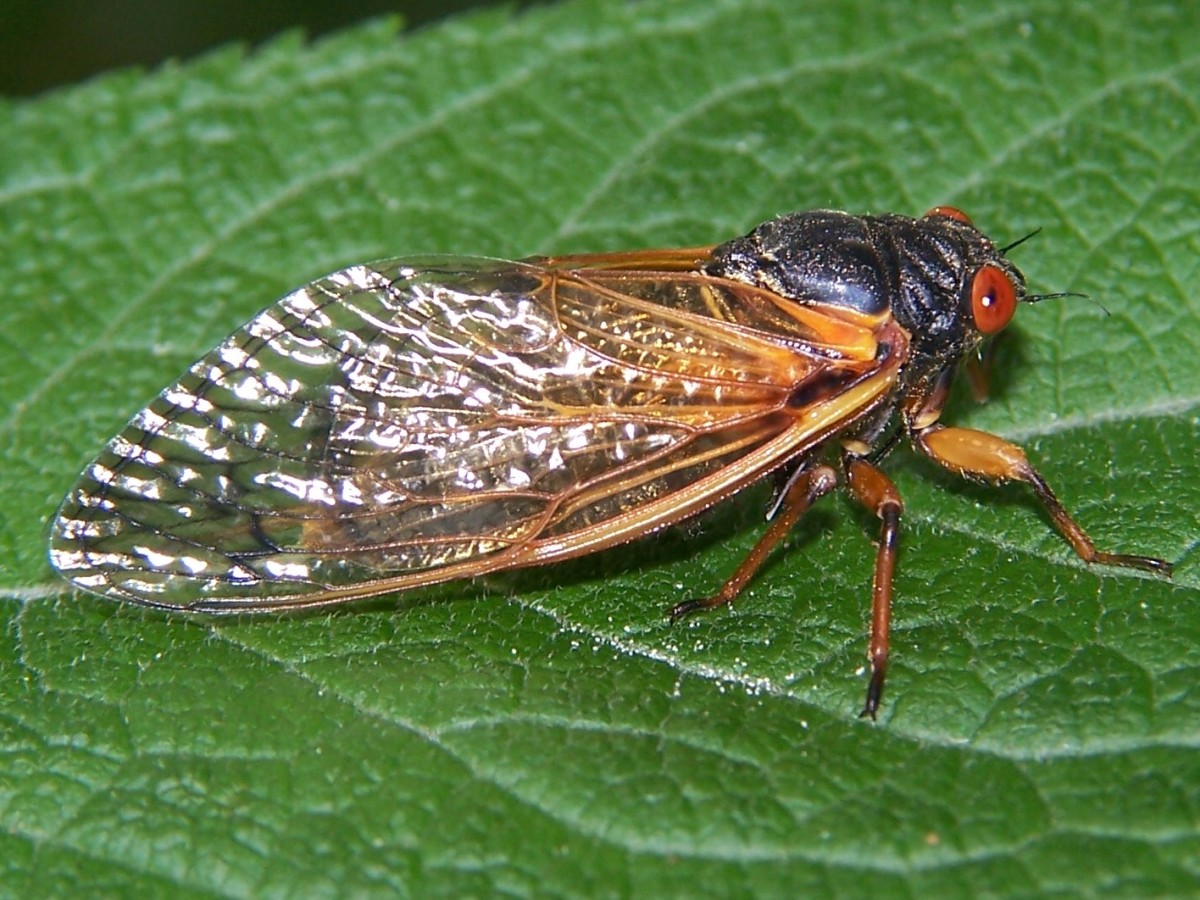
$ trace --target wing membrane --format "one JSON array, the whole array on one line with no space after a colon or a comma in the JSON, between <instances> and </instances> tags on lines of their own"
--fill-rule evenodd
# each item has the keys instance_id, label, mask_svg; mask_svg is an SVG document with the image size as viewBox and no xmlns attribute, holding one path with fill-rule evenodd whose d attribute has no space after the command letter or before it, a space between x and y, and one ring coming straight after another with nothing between
<instances>
[{"instance_id":1,"label":"wing membrane","mask_svg":"<svg viewBox=\"0 0 1200 900\"><path fill-rule=\"evenodd\" d=\"M157 606L212 610L261 609L317 604L573 556L629 539L700 511L813 445L879 403L895 379L895 364L875 362L875 340L904 341L902 331L881 336L858 324L828 321L752 288L688 273L580 271L501 261L395 261L345 269L285 297L238 330L136 416L85 472L60 509L52 530L51 561L78 586L116 598ZM837 371L848 390L791 404L795 388Z\"/></svg>"}]
</instances>

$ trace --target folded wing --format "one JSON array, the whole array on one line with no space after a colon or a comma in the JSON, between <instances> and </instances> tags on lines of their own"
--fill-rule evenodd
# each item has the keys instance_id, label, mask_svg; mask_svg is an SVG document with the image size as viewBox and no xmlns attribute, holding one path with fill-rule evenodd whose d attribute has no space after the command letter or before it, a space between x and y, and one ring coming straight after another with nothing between
<instances>
[{"instance_id":1,"label":"folded wing","mask_svg":"<svg viewBox=\"0 0 1200 900\"><path fill-rule=\"evenodd\" d=\"M52 529L51 562L78 586L110 597L155 606L223 611L312 605L573 556L618 543L692 515L816 444L876 403L896 378L870 329L841 323L829 330L753 288L686 273L572 271L501 261L400 260L349 268L295 291L254 318L201 360L130 422L80 478L60 510ZM795 388L824 379L853 387L834 396Z\"/></svg>"}]
</instances>

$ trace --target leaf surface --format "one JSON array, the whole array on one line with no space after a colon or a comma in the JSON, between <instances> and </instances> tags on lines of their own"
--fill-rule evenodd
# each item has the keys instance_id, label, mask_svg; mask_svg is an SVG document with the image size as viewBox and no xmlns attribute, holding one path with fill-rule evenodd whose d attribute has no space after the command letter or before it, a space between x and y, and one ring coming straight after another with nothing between
<instances>
[{"instance_id":1,"label":"leaf surface","mask_svg":"<svg viewBox=\"0 0 1200 900\"><path fill-rule=\"evenodd\" d=\"M0 309L0 591L6 638L0 645L0 892L212 895L604 895L969 896L1045 893L1142 897L1190 894L1200 873L1200 611L1197 593L1200 289L1200 15L1103 1L1070 11L1048 2L941 5L728 0L621 4L576 0L522 15L495 11L406 36L381 23L308 45L292 35L248 56L236 48L149 74L119 73L42 99L0 107L0 266L8 294ZM840 498L813 512L736 608L671 627L662 610L719 584L757 537L766 495L756 492L695 524L588 560L308 617L196 621L108 604L66 592L44 562L46 521L77 473L123 422L203 351L284 291L352 262L433 251L505 257L722 241L779 212L820 206L916 214L941 202L957 204L1000 241L1043 230L1013 254L1038 290L1089 293L1025 309L996 358L990 404L956 400L945 418L1017 439L1100 546L1175 560L1174 581L1081 565L1024 492L963 485L904 452L888 463L907 501L889 688L879 725L859 722L874 523Z\"/></svg>"}]
</instances>

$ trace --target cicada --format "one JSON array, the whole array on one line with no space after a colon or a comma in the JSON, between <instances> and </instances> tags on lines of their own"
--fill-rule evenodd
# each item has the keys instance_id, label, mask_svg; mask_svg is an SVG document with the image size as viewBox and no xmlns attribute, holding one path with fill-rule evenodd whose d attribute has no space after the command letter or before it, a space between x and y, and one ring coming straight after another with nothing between
<instances>
[{"instance_id":1,"label":"cicada","mask_svg":"<svg viewBox=\"0 0 1200 900\"><path fill-rule=\"evenodd\" d=\"M900 440L951 471L976 480L1026 483L1083 561L1169 573L1171 565L1157 558L1099 552L1017 446L996 436L939 422L952 382L962 363L1008 324L1018 306L1057 295L1030 295L1021 271L960 210L939 206L921 218L814 211L785 215L718 246L524 259L414 258L351 266L305 286L265 309L194 365L128 423L78 479L53 521L49 559L75 586L110 598L172 610L225 613L307 608L568 559L610 548L685 521L766 477L775 484L766 530L747 558L713 595L671 606L672 618L732 602L807 508L840 483L879 521L868 654L871 671L863 715L875 716L883 693L902 500L879 463Z\"/></svg>"}]
</instances>

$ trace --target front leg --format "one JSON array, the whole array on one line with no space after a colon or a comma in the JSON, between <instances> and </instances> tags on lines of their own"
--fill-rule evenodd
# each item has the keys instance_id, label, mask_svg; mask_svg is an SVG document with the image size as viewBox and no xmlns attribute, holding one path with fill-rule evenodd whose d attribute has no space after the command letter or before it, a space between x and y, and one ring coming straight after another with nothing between
<instances>
[{"instance_id":1,"label":"front leg","mask_svg":"<svg viewBox=\"0 0 1200 900\"><path fill-rule=\"evenodd\" d=\"M915 433L914 444L927 456L951 471L963 476L995 482L1018 481L1030 485L1060 532L1067 540L1080 558L1087 562L1141 569L1171 576L1172 564L1157 558L1099 551L1088 535L1066 510L1043 478L1031 465L1020 447L992 434L975 430L934 424Z\"/></svg>"}]
</instances>

